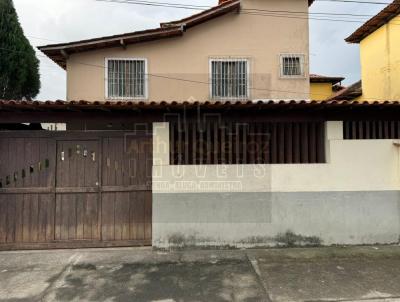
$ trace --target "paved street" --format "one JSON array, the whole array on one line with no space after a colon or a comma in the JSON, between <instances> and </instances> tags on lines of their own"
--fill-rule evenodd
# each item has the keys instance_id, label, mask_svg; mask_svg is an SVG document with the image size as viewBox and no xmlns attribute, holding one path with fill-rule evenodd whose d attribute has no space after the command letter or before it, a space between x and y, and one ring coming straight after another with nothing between
<instances>
[{"instance_id":1,"label":"paved street","mask_svg":"<svg viewBox=\"0 0 400 302\"><path fill-rule=\"evenodd\" d=\"M326 248L308 249L290 249L214 251L157 252L147 248L68 250L40 251L0 252L0 301L145 301L168 302L195 301L283 301L383 301L387 302L400 301L400 247L381 247Z\"/></svg>"}]
</instances>

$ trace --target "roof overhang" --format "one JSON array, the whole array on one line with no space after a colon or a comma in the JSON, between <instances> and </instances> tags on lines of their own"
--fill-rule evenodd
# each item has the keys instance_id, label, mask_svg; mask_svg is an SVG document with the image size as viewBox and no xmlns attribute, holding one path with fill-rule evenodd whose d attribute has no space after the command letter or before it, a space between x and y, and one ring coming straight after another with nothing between
<instances>
[{"instance_id":1,"label":"roof overhang","mask_svg":"<svg viewBox=\"0 0 400 302\"><path fill-rule=\"evenodd\" d=\"M400 101L368 102L327 100L327 101L293 100L264 100L242 101L171 102L164 101L156 102L125 101L121 102L94 102L80 101L76 102L54 101L41 102L37 101L0 101L0 119L2 123L41 123L46 122L63 123L75 122L80 123L84 122L121 123L144 123L161 122L176 118L182 114L186 117L196 119L200 113L207 114L214 117L216 112L222 118L237 121L271 120L282 121L305 120L346 120L369 119L375 120L384 119L399 120L400 112Z\"/></svg>"},{"instance_id":2,"label":"roof overhang","mask_svg":"<svg viewBox=\"0 0 400 302\"><path fill-rule=\"evenodd\" d=\"M66 70L66 62L71 54L101 49L121 46L126 48L126 45L146 42L163 39L182 36L185 30L208 21L232 12L240 12L240 0L230 0L202 12L180 20L165 23L161 23L159 28L152 29L123 34L119 35L109 36L67 43L55 44L37 47L41 51L61 67ZM310 0L308 2L310 6L315 0Z\"/></svg>"},{"instance_id":3,"label":"roof overhang","mask_svg":"<svg viewBox=\"0 0 400 302\"><path fill-rule=\"evenodd\" d=\"M385 8L379 13L364 24L353 33L349 37L345 39L346 42L351 43L359 43L365 38L387 23L400 14L400 0L395 0Z\"/></svg>"},{"instance_id":4,"label":"roof overhang","mask_svg":"<svg viewBox=\"0 0 400 302\"><path fill-rule=\"evenodd\" d=\"M310 75L310 82L313 83L330 83L333 85L334 85L341 82L346 78L342 77L334 77L330 76L314 75Z\"/></svg>"},{"instance_id":5,"label":"roof overhang","mask_svg":"<svg viewBox=\"0 0 400 302\"><path fill-rule=\"evenodd\" d=\"M55 44L38 47L39 49L62 68L66 70L66 61L71 54L94 50L121 46L126 48L126 45L146 42L168 38L182 36L185 30L213 19L234 11L239 11L240 7L240 0L236 0L232 1L228 1L220 5L204 11L200 13L178 21L167 23L162 23L161 27L153 29L135 32L119 35L110 36L92 39L78 41L69 43Z\"/></svg>"}]
</instances>

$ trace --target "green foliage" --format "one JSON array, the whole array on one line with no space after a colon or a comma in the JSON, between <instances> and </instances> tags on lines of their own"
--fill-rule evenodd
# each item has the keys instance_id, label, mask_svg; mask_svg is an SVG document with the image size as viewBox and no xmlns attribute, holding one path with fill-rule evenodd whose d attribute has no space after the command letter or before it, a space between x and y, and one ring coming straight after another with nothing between
<instances>
[{"instance_id":1,"label":"green foliage","mask_svg":"<svg viewBox=\"0 0 400 302\"><path fill-rule=\"evenodd\" d=\"M25 36L19 22L12 0L0 0L0 99L20 99L25 98L29 99L34 97L39 93L40 87L39 62L35 55L34 50Z\"/></svg>"}]
</instances>

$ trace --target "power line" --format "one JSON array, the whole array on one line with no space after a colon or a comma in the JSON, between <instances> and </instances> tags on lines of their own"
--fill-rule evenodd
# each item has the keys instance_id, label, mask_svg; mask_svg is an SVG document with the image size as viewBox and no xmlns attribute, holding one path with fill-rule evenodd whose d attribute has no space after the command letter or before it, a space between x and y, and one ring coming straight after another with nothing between
<instances>
[{"instance_id":1,"label":"power line","mask_svg":"<svg viewBox=\"0 0 400 302\"><path fill-rule=\"evenodd\" d=\"M359 14L346 13L314 12L295 11L255 9L248 8L246 9L241 9L242 13L263 16L288 18L297 19L304 19L326 21L340 22L359 23L365 23L369 18L375 15ZM142 5L159 7L178 8L182 8L200 10L211 8L206 6L197 6L182 4L166 2L160 2L136 0L96 0L94 1L113 3L121 3L125 4ZM318 0L321 1L344 1L348 2L351 1L355 3L359 2L363 3L382 4L389 4L391 3L374 2L370 2L351 0ZM330 16L339 17L348 19L344 19L327 18ZM315 17L310 17L310 15L315 15ZM350 17L358 19L349 19Z\"/></svg>"},{"instance_id":2,"label":"power line","mask_svg":"<svg viewBox=\"0 0 400 302\"><path fill-rule=\"evenodd\" d=\"M390 2L382 2L368 1L350 0L317 0L317 2L333 2L350 3L366 4L383 5L388 5L392 3Z\"/></svg>"}]
</instances>

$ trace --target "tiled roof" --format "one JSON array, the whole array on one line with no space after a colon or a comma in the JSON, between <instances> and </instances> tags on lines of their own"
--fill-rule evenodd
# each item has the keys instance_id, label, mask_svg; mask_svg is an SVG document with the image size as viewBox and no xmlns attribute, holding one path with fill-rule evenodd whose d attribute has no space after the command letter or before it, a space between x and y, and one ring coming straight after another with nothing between
<instances>
[{"instance_id":1,"label":"tiled roof","mask_svg":"<svg viewBox=\"0 0 400 302\"><path fill-rule=\"evenodd\" d=\"M338 77L326 76L314 74L310 74L310 82L313 83L330 83L333 85L337 84L337 83L341 82L346 78L342 77Z\"/></svg>"},{"instance_id":2,"label":"tiled roof","mask_svg":"<svg viewBox=\"0 0 400 302\"><path fill-rule=\"evenodd\" d=\"M351 43L360 43L364 38L368 36L400 14L400 0L395 0L385 8L379 13L364 24L359 28L351 35L347 39L346 37L346 42Z\"/></svg>"},{"instance_id":3,"label":"tiled roof","mask_svg":"<svg viewBox=\"0 0 400 302\"><path fill-rule=\"evenodd\" d=\"M37 47L39 49L62 68L66 69L66 62L70 54L99 49L119 46L124 47L129 44L133 44L168 38L181 36L184 35L185 30L192 27L229 13L240 9L240 0L228 0L219 5L186 18L171 22L161 23L159 28L133 32L119 35L108 36L92 39L83 40L74 42L48 45ZM308 2L310 6L315 0L310 0Z\"/></svg>"},{"instance_id":4,"label":"tiled roof","mask_svg":"<svg viewBox=\"0 0 400 302\"><path fill-rule=\"evenodd\" d=\"M237 109L248 108L265 109L279 107L297 108L320 107L324 108L329 107L372 107L393 106L400 107L400 101L362 101L362 102L347 100L328 100L324 101L304 100L261 100L223 101L186 102L168 101L153 102L139 101L94 102L82 101L28 101L0 100L0 111L18 111L22 110L35 111L75 111L79 112L88 110L93 111L97 110L101 111L108 110L112 111L133 110L159 110L200 108L211 109Z\"/></svg>"},{"instance_id":5,"label":"tiled roof","mask_svg":"<svg viewBox=\"0 0 400 302\"><path fill-rule=\"evenodd\" d=\"M60 66L65 69L66 67L66 60L70 54L99 49L119 46L124 47L125 45L145 42L167 38L182 36L184 33L185 29L189 28L234 11L240 9L240 0L231 0L212 8L184 19L177 21L168 23L164 23L158 28L128 33L120 35L109 36L98 38L73 42L69 43L55 44L38 47L39 51L40 50Z\"/></svg>"},{"instance_id":6,"label":"tiled roof","mask_svg":"<svg viewBox=\"0 0 400 302\"><path fill-rule=\"evenodd\" d=\"M350 101L362 95L362 83L363 82L359 81L335 93L330 99L333 100Z\"/></svg>"}]
</instances>

